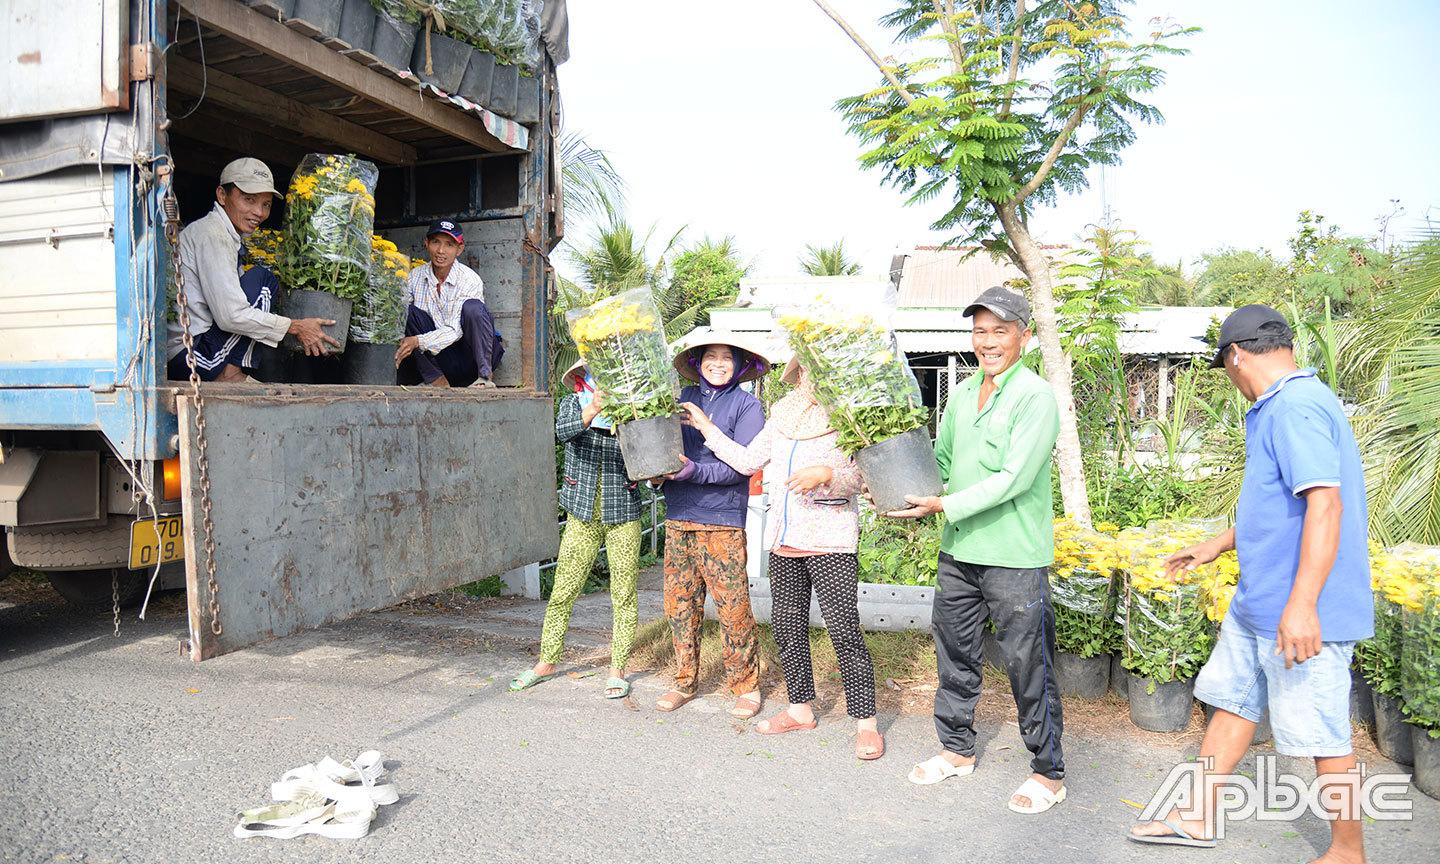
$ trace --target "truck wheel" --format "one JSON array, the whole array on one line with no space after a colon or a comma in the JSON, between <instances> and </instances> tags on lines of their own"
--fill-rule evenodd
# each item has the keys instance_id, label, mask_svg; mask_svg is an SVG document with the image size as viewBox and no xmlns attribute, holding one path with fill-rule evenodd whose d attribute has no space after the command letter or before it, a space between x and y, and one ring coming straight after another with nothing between
<instances>
[{"instance_id":1,"label":"truck wheel","mask_svg":"<svg viewBox=\"0 0 1440 864\"><path fill-rule=\"evenodd\" d=\"M8 551L7 544L4 539L4 534L3 529L0 529L0 580L2 580L11 574L16 568L9 556Z\"/></svg>"},{"instance_id":2,"label":"truck wheel","mask_svg":"<svg viewBox=\"0 0 1440 864\"><path fill-rule=\"evenodd\" d=\"M135 605L143 599L149 571L134 571L124 568L66 571L52 571L45 574L50 583L69 605L83 611L100 611L112 608L112 574L118 574L119 601L122 608Z\"/></svg>"}]
</instances>

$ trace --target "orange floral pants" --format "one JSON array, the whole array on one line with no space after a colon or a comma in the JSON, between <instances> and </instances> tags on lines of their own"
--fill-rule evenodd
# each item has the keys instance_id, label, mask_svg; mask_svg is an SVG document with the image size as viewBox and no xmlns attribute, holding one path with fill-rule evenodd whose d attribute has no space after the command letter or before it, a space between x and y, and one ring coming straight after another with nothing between
<instances>
[{"instance_id":1,"label":"orange floral pants","mask_svg":"<svg viewBox=\"0 0 1440 864\"><path fill-rule=\"evenodd\" d=\"M691 696L696 692L700 658L701 630L707 593L713 599L721 625L723 658L728 688L737 696L758 690L758 642L748 589L746 540L744 529L701 526L667 520L664 566L664 610L671 627L676 659L676 690Z\"/></svg>"}]
</instances>

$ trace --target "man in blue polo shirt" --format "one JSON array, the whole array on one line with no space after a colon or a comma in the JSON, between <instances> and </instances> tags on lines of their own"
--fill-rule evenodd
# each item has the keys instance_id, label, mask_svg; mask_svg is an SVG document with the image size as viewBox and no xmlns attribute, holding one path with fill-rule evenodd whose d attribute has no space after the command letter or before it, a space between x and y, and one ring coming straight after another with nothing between
<instances>
[{"instance_id":1,"label":"man in blue polo shirt","mask_svg":"<svg viewBox=\"0 0 1440 864\"><path fill-rule=\"evenodd\" d=\"M1328 787L1351 785L1352 801L1360 801L1358 781L1345 773L1355 768L1349 709L1350 663L1355 643L1373 634L1373 596L1370 590L1365 489L1360 456L1348 421L1336 397L1311 369L1299 370L1294 360L1291 328L1278 312L1260 304L1239 308L1223 322L1215 363L1253 405L1246 415L1246 464L1234 527L1210 541L1178 552L1166 562L1171 571L1206 564L1232 548L1238 552L1241 576L1215 649L1196 680L1195 697L1216 708L1202 743L1200 758L1214 758L1207 774L1231 774L1248 749L1259 721L1268 708L1279 754L1314 758L1318 775L1333 775ZM1197 790L1193 799L1201 810L1138 825L1130 833L1139 842L1213 847L1215 802ZM1318 862L1364 862L1361 823L1348 811L1332 821L1331 847Z\"/></svg>"}]
</instances>

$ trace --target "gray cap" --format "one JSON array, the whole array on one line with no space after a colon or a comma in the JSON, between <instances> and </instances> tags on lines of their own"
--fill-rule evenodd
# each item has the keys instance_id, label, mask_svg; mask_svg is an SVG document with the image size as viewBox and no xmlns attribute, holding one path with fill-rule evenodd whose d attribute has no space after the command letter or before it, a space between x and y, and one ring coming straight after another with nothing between
<instances>
[{"instance_id":1,"label":"gray cap","mask_svg":"<svg viewBox=\"0 0 1440 864\"><path fill-rule=\"evenodd\" d=\"M1266 330L1275 335L1293 336L1293 332L1283 315L1272 308L1261 304L1252 304L1240 308L1231 313L1222 324L1219 332L1217 352L1210 368L1223 368L1225 350L1232 345L1255 341Z\"/></svg>"},{"instance_id":2,"label":"gray cap","mask_svg":"<svg viewBox=\"0 0 1440 864\"><path fill-rule=\"evenodd\" d=\"M963 312L964 317L973 317L976 312L982 308L988 310L1004 321L1018 321L1028 324L1031 319L1031 306L1023 295L999 286L994 286L983 291Z\"/></svg>"},{"instance_id":3,"label":"gray cap","mask_svg":"<svg viewBox=\"0 0 1440 864\"><path fill-rule=\"evenodd\" d=\"M249 194L257 194L267 192L277 195L281 194L274 187L273 176L269 168L258 159L246 157L235 160L226 165L220 174L219 185L233 184L242 191Z\"/></svg>"}]
</instances>

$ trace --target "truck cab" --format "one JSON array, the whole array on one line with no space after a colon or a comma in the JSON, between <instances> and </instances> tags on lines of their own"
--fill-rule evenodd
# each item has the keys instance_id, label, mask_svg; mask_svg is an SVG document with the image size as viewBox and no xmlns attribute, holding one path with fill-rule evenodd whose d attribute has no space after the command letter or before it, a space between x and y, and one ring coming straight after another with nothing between
<instances>
[{"instance_id":1,"label":"truck cab","mask_svg":"<svg viewBox=\"0 0 1440 864\"><path fill-rule=\"evenodd\" d=\"M343 24L346 15L381 14L365 3L280 0L75 0L9 13L0 110L0 568L42 571L68 600L107 607L137 600L151 584L185 586L190 608L190 655L197 660L545 559L555 553L553 420L548 391L547 304L554 276L547 259L562 231L553 106L557 97L554 53L536 17L530 63L511 70L486 53L496 86L453 93ZM460 220L466 240L460 259L478 272L507 351L488 392L341 383L320 364L291 364L267 383L227 384L166 380L166 328L175 311L174 246L178 229L210 211L221 166L244 155L267 162L279 188L309 153L352 153L377 164L375 231L420 259L426 225L440 216ZM279 200L264 228L280 227L284 206Z\"/></svg>"}]
</instances>

